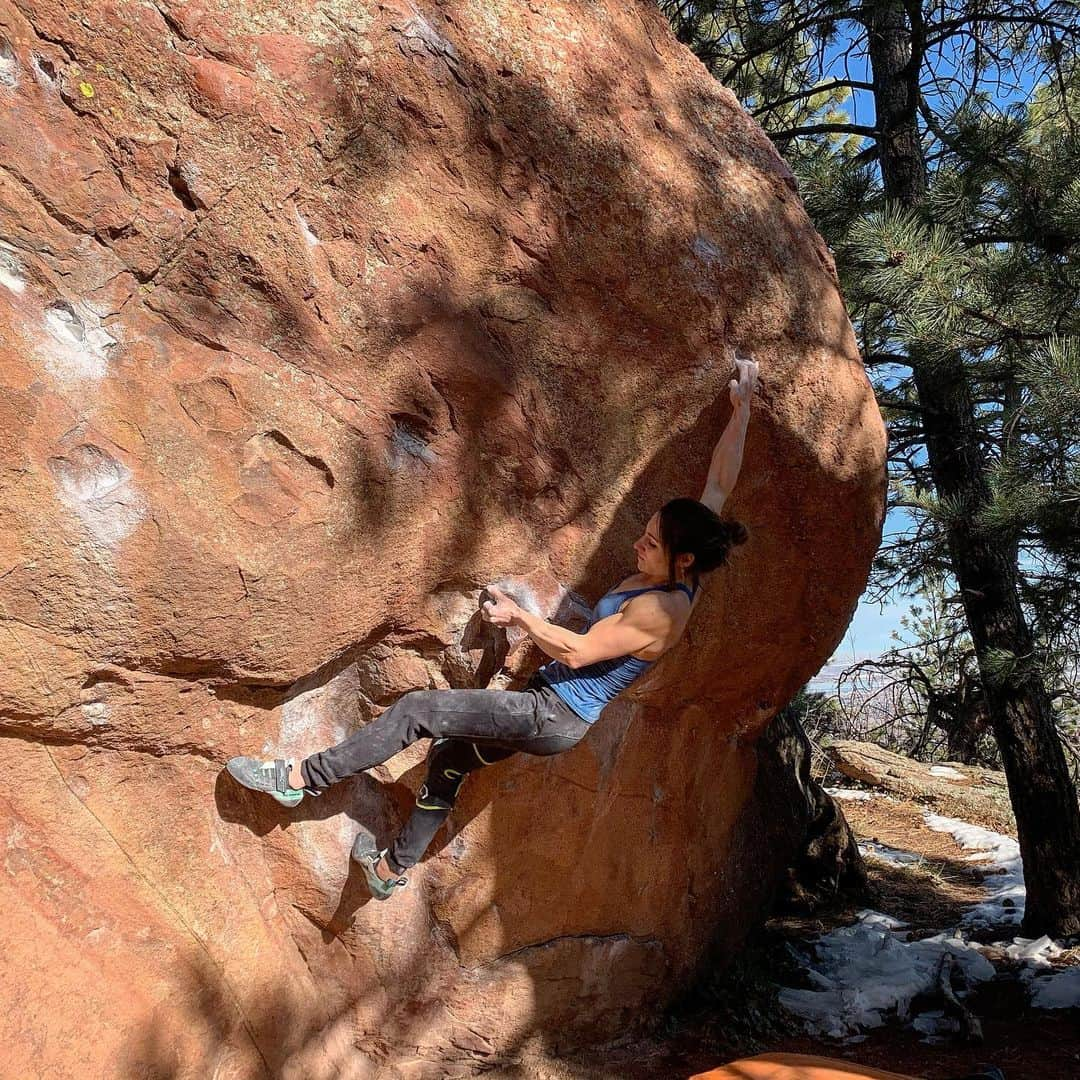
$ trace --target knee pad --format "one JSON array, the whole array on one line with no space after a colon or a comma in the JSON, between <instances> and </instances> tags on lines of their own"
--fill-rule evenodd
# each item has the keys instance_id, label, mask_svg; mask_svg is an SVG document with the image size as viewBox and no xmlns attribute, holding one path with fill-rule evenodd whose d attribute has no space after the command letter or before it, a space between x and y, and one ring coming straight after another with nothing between
<instances>
[{"instance_id":1,"label":"knee pad","mask_svg":"<svg viewBox=\"0 0 1080 1080\"><path fill-rule=\"evenodd\" d=\"M470 770L501 761L513 755L517 751L511 747L493 745L474 741L469 744L472 759L469 766Z\"/></svg>"},{"instance_id":2,"label":"knee pad","mask_svg":"<svg viewBox=\"0 0 1080 1080\"><path fill-rule=\"evenodd\" d=\"M443 782L453 779L458 780L481 764L473 752L471 743L461 740L434 740L428 760L428 781L437 778Z\"/></svg>"},{"instance_id":3,"label":"knee pad","mask_svg":"<svg viewBox=\"0 0 1080 1080\"><path fill-rule=\"evenodd\" d=\"M451 809L467 773L477 765L471 755L470 745L456 740L439 741L434 742L428 761L428 773L422 790L427 795L416 803L430 809Z\"/></svg>"}]
</instances>

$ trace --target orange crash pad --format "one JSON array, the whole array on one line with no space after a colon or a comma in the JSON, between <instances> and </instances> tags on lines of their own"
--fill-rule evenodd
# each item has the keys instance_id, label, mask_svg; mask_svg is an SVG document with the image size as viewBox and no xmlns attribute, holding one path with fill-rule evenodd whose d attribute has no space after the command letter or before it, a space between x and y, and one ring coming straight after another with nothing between
<instances>
[{"instance_id":1,"label":"orange crash pad","mask_svg":"<svg viewBox=\"0 0 1080 1080\"><path fill-rule=\"evenodd\" d=\"M922 1080L911 1075L884 1071L848 1061L800 1054L771 1053L738 1060L705 1073L696 1074L689 1080Z\"/></svg>"}]
</instances>

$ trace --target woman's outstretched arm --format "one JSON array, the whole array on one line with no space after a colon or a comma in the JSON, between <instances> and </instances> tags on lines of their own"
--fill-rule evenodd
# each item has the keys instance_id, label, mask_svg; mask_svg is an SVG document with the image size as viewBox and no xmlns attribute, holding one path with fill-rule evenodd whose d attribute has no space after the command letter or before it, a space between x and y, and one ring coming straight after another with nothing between
<instances>
[{"instance_id":1,"label":"woman's outstretched arm","mask_svg":"<svg viewBox=\"0 0 1080 1080\"><path fill-rule=\"evenodd\" d=\"M713 453L709 473L699 500L717 513L736 484L741 466L750 412L751 399L758 380L758 363L751 358L744 358L734 353L737 374L728 384L734 411Z\"/></svg>"}]
</instances>

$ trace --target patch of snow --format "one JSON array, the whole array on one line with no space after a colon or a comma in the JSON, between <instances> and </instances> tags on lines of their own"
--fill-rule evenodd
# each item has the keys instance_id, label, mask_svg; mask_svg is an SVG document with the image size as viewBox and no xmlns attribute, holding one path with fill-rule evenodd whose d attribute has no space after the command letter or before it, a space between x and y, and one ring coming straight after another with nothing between
<instances>
[{"instance_id":1,"label":"patch of snow","mask_svg":"<svg viewBox=\"0 0 1080 1080\"><path fill-rule=\"evenodd\" d=\"M952 835L960 846L973 852L966 860L990 867L999 867L1001 872L986 880L987 892L986 898L964 913L962 922L966 925L985 926L998 924L1019 925L1023 918L1026 897L1021 856L1017 841L1007 836L976 825L924 811L924 820L929 828Z\"/></svg>"},{"instance_id":2,"label":"patch of snow","mask_svg":"<svg viewBox=\"0 0 1080 1080\"><path fill-rule=\"evenodd\" d=\"M856 914L863 926L894 931L908 928L908 923L887 914L868 909L864 909Z\"/></svg>"},{"instance_id":3,"label":"patch of snow","mask_svg":"<svg viewBox=\"0 0 1080 1080\"><path fill-rule=\"evenodd\" d=\"M855 801L866 801L875 797L876 793L857 789L848 789L836 787L824 787L824 791L834 798Z\"/></svg>"},{"instance_id":4,"label":"patch of snow","mask_svg":"<svg viewBox=\"0 0 1080 1080\"><path fill-rule=\"evenodd\" d=\"M924 863L924 859L920 854L894 848L876 841L864 841L859 843L859 850L865 856L873 857L883 862L893 865L905 866Z\"/></svg>"},{"instance_id":5,"label":"patch of snow","mask_svg":"<svg viewBox=\"0 0 1080 1080\"><path fill-rule=\"evenodd\" d=\"M1020 937L1014 937L1012 943L1007 946L996 944L997 948L1006 955L1013 959L1029 963L1035 967L1051 968L1050 958L1060 955L1064 951L1049 936L1044 935L1037 939L1031 939Z\"/></svg>"},{"instance_id":6,"label":"patch of snow","mask_svg":"<svg viewBox=\"0 0 1080 1080\"><path fill-rule=\"evenodd\" d=\"M929 1010L918 1015L912 1022L912 1027L926 1036L929 1036L920 1041L931 1043L939 1043L948 1041L939 1036L957 1034L960 1030L960 1024L956 1018L946 1017L943 1010Z\"/></svg>"},{"instance_id":7,"label":"patch of snow","mask_svg":"<svg viewBox=\"0 0 1080 1080\"><path fill-rule=\"evenodd\" d=\"M1046 935L1036 940L1015 936L1010 943L970 944L956 932L944 932L915 942L901 939L904 923L880 912L861 911L855 924L816 938L806 972L815 990L783 988L778 998L787 1009L802 1018L809 1032L839 1038L883 1024L891 1011L904 1018L915 995L935 988L939 963L944 952L951 952L970 984L991 979L995 969L986 955L1005 955L1023 965L1021 977L1029 987L1032 1005L1040 1009L1080 1007L1080 968L1055 969L1051 962L1063 949ZM1009 837L962 821L924 812L927 827L952 835L959 845L973 852L967 859L1001 871L986 878L986 899L965 911L960 923L965 926L1018 924L1023 918L1025 894L1018 842ZM947 1042L957 1026L940 1011L927 1011L914 1019L913 1024L928 1043ZM863 853L900 866L923 861L920 855L865 841L859 845Z\"/></svg>"},{"instance_id":8,"label":"patch of snow","mask_svg":"<svg viewBox=\"0 0 1080 1080\"><path fill-rule=\"evenodd\" d=\"M883 1025L890 1012L906 1017L913 998L935 987L941 957L948 951L970 982L988 981L994 974L994 966L975 948L961 938L944 932L918 941L905 941L898 935L904 924L881 912L862 911L856 924L838 929L818 938L814 944L815 957L807 972L819 990L782 988L778 999L785 1008L802 1018L809 1032L838 1038Z\"/></svg>"},{"instance_id":9,"label":"patch of snow","mask_svg":"<svg viewBox=\"0 0 1080 1080\"><path fill-rule=\"evenodd\" d=\"M1039 975L1030 980L1031 1004L1037 1008L1051 1009L1080 1007L1080 966L1057 971L1049 975Z\"/></svg>"},{"instance_id":10,"label":"patch of snow","mask_svg":"<svg viewBox=\"0 0 1080 1080\"><path fill-rule=\"evenodd\" d=\"M1061 955L1064 949L1046 935L1032 939L1017 936L1007 947L998 942L992 947L1013 959L1021 962L1024 966L1021 976L1028 986L1031 1003L1034 1007L1048 1009L1080 1007L1080 967L1056 968L1051 961Z\"/></svg>"},{"instance_id":11,"label":"patch of snow","mask_svg":"<svg viewBox=\"0 0 1080 1080\"><path fill-rule=\"evenodd\" d=\"M950 779L959 779L964 780L968 778L965 774L949 766L931 765L929 771L932 776Z\"/></svg>"},{"instance_id":12,"label":"patch of snow","mask_svg":"<svg viewBox=\"0 0 1080 1080\"><path fill-rule=\"evenodd\" d=\"M834 798L851 801L867 801L872 799L878 801L893 802L897 801L895 797L884 792L836 787L823 787L824 791Z\"/></svg>"}]
</instances>

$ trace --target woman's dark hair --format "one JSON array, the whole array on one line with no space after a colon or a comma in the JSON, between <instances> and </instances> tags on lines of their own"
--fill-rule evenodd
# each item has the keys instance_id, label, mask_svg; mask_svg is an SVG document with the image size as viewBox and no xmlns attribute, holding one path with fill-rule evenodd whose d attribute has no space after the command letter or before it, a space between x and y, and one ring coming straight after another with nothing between
<instances>
[{"instance_id":1,"label":"woman's dark hair","mask_svg":"<svg viewBox=\"0 0 1080 1080\"><path fill-rule=\"evenodd\" d=\"M732 547L746 542L748 535L746 528L738 521L721 519L712 509L697 500L689 498L676 498L666 503L659 511L659 534L669 558L669 587L676 585L676 556L687 553L694 555L689 570L696 591L700 576L724 564Z\"/></svg>"}]
</instances>

